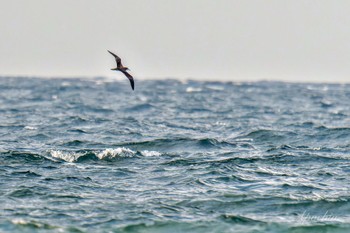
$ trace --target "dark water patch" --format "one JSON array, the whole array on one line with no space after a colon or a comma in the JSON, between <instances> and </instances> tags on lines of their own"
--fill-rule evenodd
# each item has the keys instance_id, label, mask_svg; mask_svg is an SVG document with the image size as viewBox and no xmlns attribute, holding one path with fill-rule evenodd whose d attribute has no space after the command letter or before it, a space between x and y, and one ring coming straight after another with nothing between
<instances>
[{"instance_id":1,"label":"dark water patch","mask_svg":"<svg viewBox=\"0 0 350 233\"><path fill-rule=\"evenodd\" d=\"M315 185L307 184L309 185L303 184L292 184L284 183L281 188L282 188L287 191L290 190L302 190L304 192L312 191L320 189L320 188Z\"/></svg>"},{"instance_id":2,"label":"dark water patch","mask_svg":"<svg viewBox=\"0 0 350 233\"><path fill-rule=\"evenodd\" d=\"M294 122L288 126L291 126L301 128L308 129L312 128L319 127L318 124L315 123L311 121L305 121L307 122L295 123Z\"/></svg>"},{"instance_id":3,"label":"dark water patch","mask_svg":"<svg viewBox=\"0 0 350 233\"><path fill-rule=\"evenodd\" d=\"M72 129L68 131L80 134L84 134L88 133L88 132L82 129Z\"/></svg>"},{"instance_id":4,"label":"dark water patch","mask_svg":"<svg viewBox=\"0 0 350 233\"><path fill-rule=\"evenodd\" d=\"M243 138L250 138L257 142L258 143L264 143L279 144L284 143L296 138L297 134L293 132L288 131L284 131L270 130L256 130L249 133L242 137Z\"/></svg>"},{"instance_id":5,"label":"dark water patch","mask_svg":"<svg viewBox=\"0 0 350 233\"><path fill-rule=\"evenodd\" d=\"M321 127L317 127L318 133L317 135L322 136L322 137L327 136L327 135L332 137L341 138L343 136L348 136L349 132L350 132L350 128L346 127L333 127L319 126Z\"/></svg>"},{"instance_id":6,"label":"dark water patch","mask_svg":"<svg viewBox=\"0 0 350 233\"><path fill-rule=\"evenodd\" d=\"M66 193L68 194L48 194L47 197L49 199L58 200L62 201L65 200L69 199L67 200L72 200L73 202L77 202L81 199L85 199L80 195L74 194L70 194Z\"/></svg>"},{"instance_id":7,"label":"dark water patch","mask_svg":"<svg viewBox=\"0 0 350 233\"><path fill-rule=\"evenodd\" d=\"M121 146L130 146L134 147L138 149L146 149L150 148L155 149L158 151L170 152L175 150L180 151L204 150L211 150L215 148L228 147L236 147L235 143L226 142L211 138L196 139L186 138L174 138L172 139L156 139L148 141L128 143L124 144L121 144Z\"/></svg>"},{"instance_id":8,"label":"dark water patch","mask_svg":"<svg viewBox=\"0 0 350 233\"><path fill-rule=\"evenodd\" d=\"M60 145L65 146L72 147L73 145L73 147L82 145L86 143L86 142L79 140L75 140L67 142L66 142Z\"/></svg>"},{"instance_id":9,"label":"dark water patch","mask_svg":"<svg viewBox=\"0 0 350 233\"><path fill-rule=\"evenodd\" d=\"M214 178L208 178L201 180L201 183L207 185L217 184L224 185L230 185L234 186L241 183L245 183L246 184L251 182L255 182L257 180L252 180L248 178L241 176L238 174L234 175L230 175L226 174L227 175L218 176Z\"/></svg>"},{"instance_id":10,"label":"dark water patch","mask_svg":"<svg viewBox=\"0 0 350 233\"><path fill-rule=\"evenodd\" d=\"M41 175L31 171L15 171L17 172L12 172L11 175L17 176L32 177L41 177Z\"/></svg>"},{"instance_id":11,"label":"dark water patch","mask_svg":"<svg viewBox=\"0 0 350 233\"><path fill-rule=\"evenodd\" d=\"M92 180L91 179L90 177L82 177L84 178L80 177L68 176L65 178L67 181L83 181L87 182Z\"/></svg>"},{"instance_id":12,"label":"dark water patch","mask_svg":"<svg viewBox=\"0 0 350 233\"><path fill-rule=\"evenodd\" d=\"M33 163L31 164L37 163L41 163L50 161L50 160L40 154L28 152L16 151L7 151L5 152L1 152L0 157L0 159L3 159L3 161L9 164L14 163Z\"/></svg>"},{"instance_id":13,"label":"dark water patch","mask_svg":"<svg viewBox=\"0 0 350 233\"><path fill-rule=\"evenodd\" d=\"M104 144L103 140L94 140L96 141L88 140L70 139L67 141L63 141L65 142L60 141L55 143L55 146L59 148L64 148L75 149L79 150L81 148L91 149L96 148L102 148L106 147L105 142Z\"/></svg>"},{"instance_id":14,"label":"dark water patch","mask_svg":"<svg viewBox=\"0 0 350 233\"><path fill-rule=\"evenodd\" d=\"M129 112L141 112L148 111L154 108L155 107L151 104L141 104L128 108L124 109L124 111Z\"/></svg>"},{"instance_id":15,"label":"dark water patch","mask_svg":"<svg viewBox=\"0 0 350 233\"><path fill-rule=\"evenodd\" d=\"M235 224L249 224L247 225L255 224L259 224L263 223L263 222L251 219L252 218L249 218L237 215L238 216L234 215L224 214L225 215L221 215L219 218L224 221L227 222Z\"/></svg>"},{"instance_id":16,"label":"dark water patch","mask_svg":"<svg viewBox=\"0 0 350 233\"><path fill-rule=\"evenodd\" d=\"M32 188L28 187L29 188L22 187L24 188L17 189L8 194L7 196L15 198L30 198L36 196L42 196L46 194L44 193L40 193L42 192L34 191Z\"/></svg>"}]
</instances>

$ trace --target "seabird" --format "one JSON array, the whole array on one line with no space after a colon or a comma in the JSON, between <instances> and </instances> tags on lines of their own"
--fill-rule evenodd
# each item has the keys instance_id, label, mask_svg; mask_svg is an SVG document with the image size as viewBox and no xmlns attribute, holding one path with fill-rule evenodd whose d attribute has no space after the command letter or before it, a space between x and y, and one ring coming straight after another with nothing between
<instances>
[{"instance_id":1,"label":"seabird","mask_svg":"<svg viewBox=\"0 0 350 233\"><path fill-rule=\"evenodd\" d=\"M117 64L117 67L115 68L110 69L113 70L120 71L129 79L132 89L133 91L134 89L134 80L132 76L127 72L128 68L129 67L124 67L121 62L121 59L115 54L108 50L107 50L110 54L114 56Z\"/></svg>"}]
</instances>

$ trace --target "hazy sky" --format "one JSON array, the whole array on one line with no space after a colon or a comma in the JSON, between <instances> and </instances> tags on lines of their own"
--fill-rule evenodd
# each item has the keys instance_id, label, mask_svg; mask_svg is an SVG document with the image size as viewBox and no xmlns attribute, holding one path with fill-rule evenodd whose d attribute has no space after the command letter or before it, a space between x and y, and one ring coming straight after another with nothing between
<instances>
[{"instance_id":1,"label":"hazy sky","mask_svg":"<svg viewBox=\"0 0 350 233\"><path fill-rule=\"evenodd\" d=\"M135 78L183 78L242 81L247 80L325 81L337 81L350 82L350 1L346 0L213 0L80 0L0 0L0 75L51 76L94 76L123 77L110 70L114 65L113 58L107 53L107 49L115 52L122 57L124 65L129 66Z\"/></svg>"}]
</instances>

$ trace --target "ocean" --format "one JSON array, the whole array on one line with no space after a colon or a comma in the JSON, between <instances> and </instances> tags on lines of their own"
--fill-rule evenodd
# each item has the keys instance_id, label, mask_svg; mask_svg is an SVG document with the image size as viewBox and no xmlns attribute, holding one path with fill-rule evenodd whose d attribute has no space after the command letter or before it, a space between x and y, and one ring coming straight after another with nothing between
<instances>
[{"instance_id":1,"label":"ocean","mask_svg":"<svg viewBox=\"0 0 350 233\"><path fill-rule=\"evenodd\" d=\"M0 232L234 232L290 232L294 233L305 232L350 232L350 84L320 84L272 82L219 82L163 80L135 81L135 91L131 90L127 79L83 78L64 79L60 78L0 77Z\"/></svg>"}]
</instances>

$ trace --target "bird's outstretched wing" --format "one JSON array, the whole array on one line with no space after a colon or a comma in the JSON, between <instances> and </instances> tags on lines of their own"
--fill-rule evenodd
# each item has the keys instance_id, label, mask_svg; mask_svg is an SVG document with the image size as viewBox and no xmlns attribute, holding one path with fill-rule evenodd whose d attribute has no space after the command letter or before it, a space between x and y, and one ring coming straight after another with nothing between
<instances>
[{"instance_id":1,"label":"bird's outstretched wing","mask_svg":"<svg viewBox=\"0 0 350 233\"><path fill-rule=\"evenodd\" d=\"M134 89L134 80L132 76L126 71L125 70L121 70L122 73L129 79L132 89L133 91Z\"/></svg>"},{"instance_id":2,"label":"bird's outstretched wing","mask_svg":"<svg viewBox=\"0 0 350 233\"><path fill-rule=\"evenodd\" d=\"M108 50L107 50L110 54L114 56L117 64L117 68L123 67L123 65L122 65L120 57L119 57L115 54Z\"/></svg>"}]
</instances>

